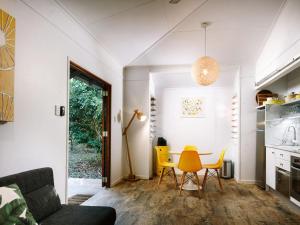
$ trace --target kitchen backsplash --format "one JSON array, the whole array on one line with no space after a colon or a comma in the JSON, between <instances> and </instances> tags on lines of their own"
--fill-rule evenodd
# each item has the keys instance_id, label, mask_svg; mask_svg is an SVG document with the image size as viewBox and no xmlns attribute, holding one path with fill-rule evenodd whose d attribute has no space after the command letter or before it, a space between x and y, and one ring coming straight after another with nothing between
<instances>
[{"instance_id":1,"label":"kitchen backsplash","mask_svg":"<svg viewBox=\"0 0 300 225\"><path fill-rule=\"evenodd\" d=\"M285 118L278 120L268 121L266 124L266 131L265 133L266 137L266 145L300 145L299 140L300 142L300 118Z\"/></svg>"},{"instance_id":2,"label":"kitchen backsplash","mask_svg":"<svg viewBox=\"0 0 300 225\"><path fill-rule=\"evenodd\" d=\"M266 125L265 139L266 145L300 145L300 104L291 105L283 106L268 106L266 110L267 110Z\"/></svg>"}]
</instances>

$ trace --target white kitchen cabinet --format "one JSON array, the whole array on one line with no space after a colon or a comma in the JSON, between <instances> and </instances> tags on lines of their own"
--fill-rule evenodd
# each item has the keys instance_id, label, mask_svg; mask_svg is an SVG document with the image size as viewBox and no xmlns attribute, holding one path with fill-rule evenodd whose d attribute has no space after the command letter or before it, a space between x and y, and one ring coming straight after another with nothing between
<instances>
[{"instance_id":1,"label":"white kitchen cabinet","mask_svg":"<svg viewBox=\"0 0 300 225\"><path fill-rule=\"evenodd\" d=\"M300 37L299 22L300 16L299 12L300 8L300 0L288 0L284 5L278 17L267 40L257 61L256 68L256 82L262 81L265 78L271 73L281 68L289 63L295 57L299 56L300 52Z\"/></svg>"},{"instance_id":2,"label":"white kitchen cabinet","mask_svg":"<svg viewBox=\"0 0 300 225\"><path fill-rule=\"evenodd\" d=\"M270 187L275 190L276 184L276 167L275 169L276 163L276 154L275 156L276 151L275 149L267 147L266 150L266 184Z\"/></svg>"},{"instance_id":3,"label":"white kitchen cabinet","mask_svg":"<svg viewBox=\"0 0 300 225\"><path fill-rule=\"evenodd\" d=\"M276 148L276 153L275 151L276 158L282 160L291 162L290 161L290 157L291 153L289 151L285 151L277 149Z\"/></svg>"},{"instance_id":4,"label":"white kitchen cabinet","mask_svg":"<svg viewBox=\"0 0 300 225\"><path fill-rule=\"evenodd\" d=\"M280 168L286 171L290 172L290 160L288 160L288 161L277 158L276 159L276 167Z\"/></svg>"},{"instance_id":5,"label":"white kitchen cabinet","mask_svg":"<svg viewBox=\"0 0 300 225\"><path fill-rule=\"evenodd\" d=\"M285 72L284 73L285 70L281 70L291 63L300 56L300 39L295 43L294 43L282 52L281 52L279 56L271 61L266 67L261 68L257 68L256 73L256 84L258 84L268 77L267 81L268 80L276 80L281 77L284 76ZM272 74L272 76L269 75ZM298 59L297 62L299 61Z\"/></svg>"}]
</instances>

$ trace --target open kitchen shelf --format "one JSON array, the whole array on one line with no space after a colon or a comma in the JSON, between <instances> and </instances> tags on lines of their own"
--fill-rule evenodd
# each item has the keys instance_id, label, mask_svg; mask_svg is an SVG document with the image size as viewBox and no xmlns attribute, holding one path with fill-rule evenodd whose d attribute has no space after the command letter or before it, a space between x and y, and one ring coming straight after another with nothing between
<instances>
[{"instance_id":1,"label":"open kitchen shelf","mask_svg":"<svg viewBox=\"0 0 300 225\"><path fill-rule=\"evenodd\" d=\"M257 106L256 109L265 109L265 105L259 105L261 106Z\"/></svg>"},{"instance_id":2,"label":"open kitchen shelf","mask_svg":"<svg viewBox=\"0 0 300 225\"><path fill-rule=\"evenodd\" d=\"M300 99L296 100L282 104L282 106L290 105L295 104L300 104Z\"/></svg>"}]
</instances>

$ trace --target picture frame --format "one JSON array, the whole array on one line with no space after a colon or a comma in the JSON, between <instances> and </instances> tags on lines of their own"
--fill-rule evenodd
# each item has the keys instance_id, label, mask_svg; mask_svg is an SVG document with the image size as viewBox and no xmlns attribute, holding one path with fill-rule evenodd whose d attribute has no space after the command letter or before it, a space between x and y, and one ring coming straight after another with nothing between
<instances>
[{"instance_id":1,"label":"picture frame","mask_svg":"<svg viewBox=\"0 0 300 225\"><path fill-rule=\"evenodd\" d=\"M205 117L205 101L203 97L183 97L181 100L181 117L186 118L198 118Z\"/></svg>"}]
</instances>

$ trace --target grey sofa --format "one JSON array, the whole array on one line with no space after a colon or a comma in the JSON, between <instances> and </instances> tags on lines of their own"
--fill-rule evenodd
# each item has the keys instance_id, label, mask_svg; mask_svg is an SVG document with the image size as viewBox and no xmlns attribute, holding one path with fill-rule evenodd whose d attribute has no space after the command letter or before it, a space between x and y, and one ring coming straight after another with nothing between
<instances>
[{"instance_id":1,"label":"grey sofa","mask_svg":"<svg viewBox=\"0 0 300 225\"><path fill-rule=\"evenodd\" d=\"M17 184L19 187L27 203L29 209L37 221L41 225L114 225L116 218L116 210L110 207L88 206L61 205L59 197L55 193L54 186L53 172L51 168L42 168L0 178L0 187L12 184Z\"/></svg>"}]
</instances>

